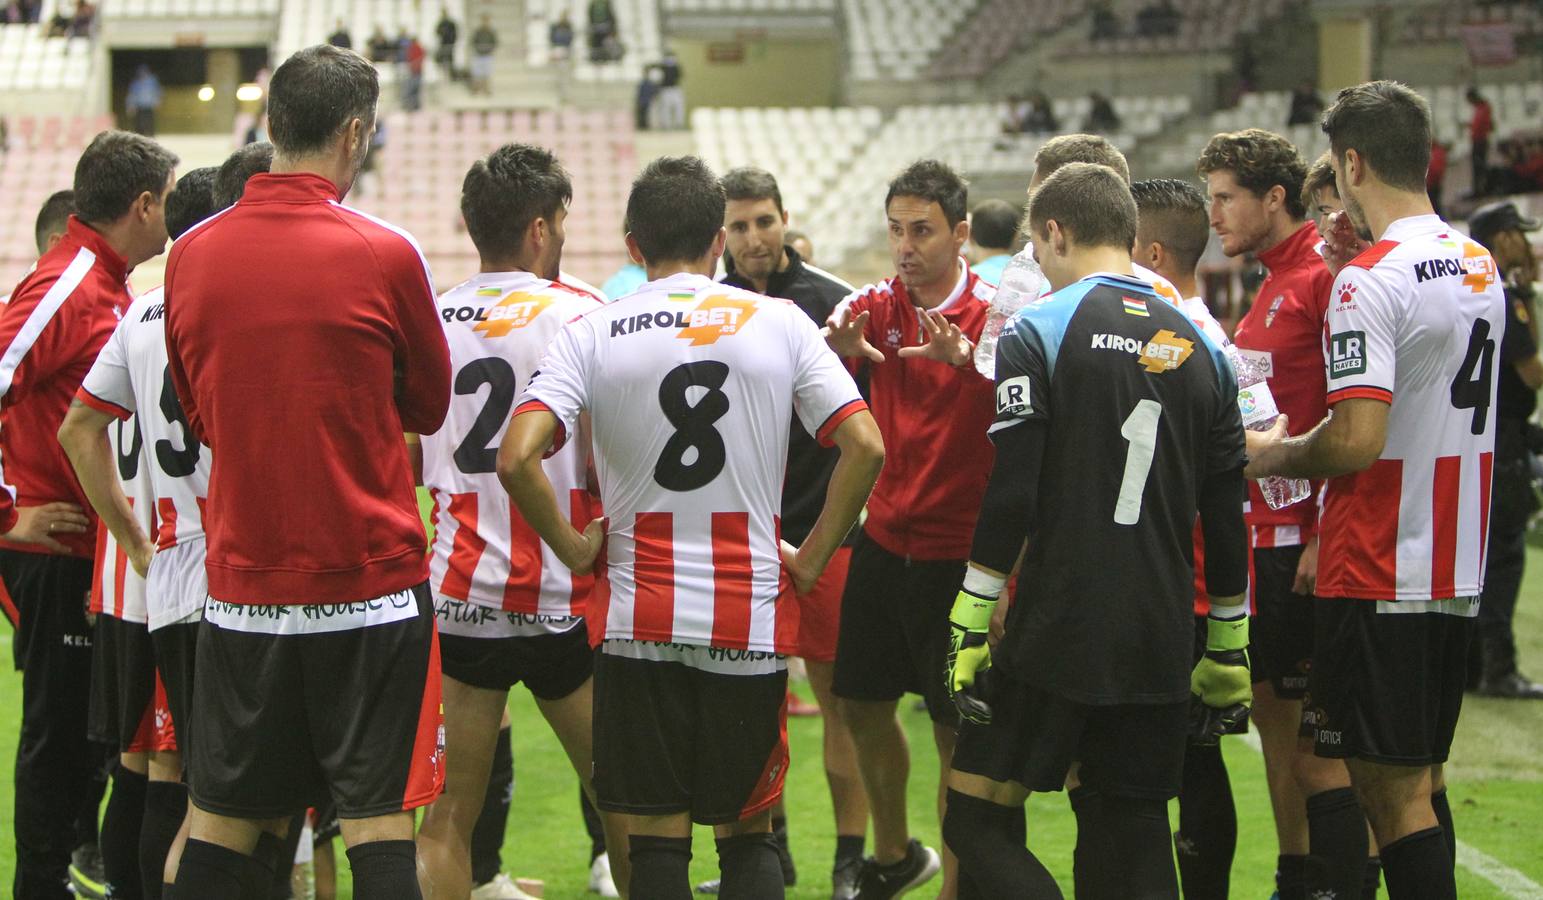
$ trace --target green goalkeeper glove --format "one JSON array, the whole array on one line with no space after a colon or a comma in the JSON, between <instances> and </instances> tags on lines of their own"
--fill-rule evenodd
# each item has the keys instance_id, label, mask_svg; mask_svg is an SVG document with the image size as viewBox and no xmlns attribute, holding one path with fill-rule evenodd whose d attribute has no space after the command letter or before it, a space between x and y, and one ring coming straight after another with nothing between
<instances>
[{"instance_id":1,"label":"green goalkeeper glove","mask_svg":"<svg viewBox=\"0 0 1543 900\"><path fill-rule=\"evenodd\" d=\"M950 614L951 641L947 659L947 683L950 695L963 718L978 724L989 724L991 717L991 707L983 700L976 680L991 667L990 649L987 640L990 623L998 599L987 597L966 588L960 591Z\"/></svg>"},{"instance_id":2,"label":"green goalkeeper glove","mask_svg":"<svg viewBox=\"0 0 1543 900\"><path fill-rule=\"evenodd\" d=\"M1218 618L1214 608L1208 622L1206 651L1192 672L1191 687L1195 700L1191 712L1191 742L1204 745L1215 744L1223 734L1236 732L1246 721L1252 702L1251 678L1247 653L1248 642L1248 619L1245 609L1236 608L1236 615Z\"/></svg>"}]
</instances>

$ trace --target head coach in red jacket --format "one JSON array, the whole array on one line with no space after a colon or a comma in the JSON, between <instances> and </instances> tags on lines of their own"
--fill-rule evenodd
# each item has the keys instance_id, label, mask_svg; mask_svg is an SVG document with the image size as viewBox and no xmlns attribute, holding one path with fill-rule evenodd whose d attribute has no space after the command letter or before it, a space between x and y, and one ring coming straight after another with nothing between
<instances>
[{"instance_id":1,"label":"head coach in red jacket","mask_svg":"<svg viewBox=\"0 0 1543 900\"><path fill-rule=\"evenodd\" d=\"M96 136L80 158L73 178L77 213L69 218L65 235L18 285L0 317L0 466L0 574L20 611L15 660L23 672L23 717L17 756L15 808L16 870L12 889L16 898L67 898L67 869L76 839L75 818L89 802L86 791L103 758L101 749L92 750L85 737L92 650L85 608L91 581L96 519L55 435L78 387L130 302L128 271L165 250L164 202L173 185L176 157L148 138L110 130Z\"/></svg>"},{"instance_id":2,"label":"head coach in red jacket","mask_svg":"<svg viewBox=\"0 0 1543 900\"><path fill-rule=\"evenodd\" d=\"M184 234L173 246L166 274L165 301L170 374L192 430L214 451L206 512L209 600L198 642L190 747L191 834L175 880L178 897L235 897L255 870L289 863L275 858L284 819L327 796L335 799L359 897L417 898L411 810L431 802L443 784L438 649L426 580L425 542L403 432L434 433L442 424L450 394L450 366L428 267L414 239L404 231L342 205L371 144L379 90L375 69L356 53L321 44L294 54L271 77L268 113L275 153L270 173L251 177L239 202Z\"/></svg>"}]
</instances>

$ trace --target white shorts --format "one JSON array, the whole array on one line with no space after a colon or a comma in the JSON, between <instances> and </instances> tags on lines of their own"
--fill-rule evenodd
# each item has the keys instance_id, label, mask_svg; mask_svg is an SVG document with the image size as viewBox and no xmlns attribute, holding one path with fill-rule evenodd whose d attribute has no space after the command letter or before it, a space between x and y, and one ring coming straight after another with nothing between
<instances>
[{"instance_id":1,"label":"white shorts","mask_svg":"<svg viewBox=\"0 0 1543 900\"><path fill-rule=\"evenodd\" d=\"M206 542L202 539L193 539L157 552L152 558L146 581L146 599L149 629L153 631L165 626L189 621L198 622L208 596L206 568Z\"/></svg>"}]
</instances>

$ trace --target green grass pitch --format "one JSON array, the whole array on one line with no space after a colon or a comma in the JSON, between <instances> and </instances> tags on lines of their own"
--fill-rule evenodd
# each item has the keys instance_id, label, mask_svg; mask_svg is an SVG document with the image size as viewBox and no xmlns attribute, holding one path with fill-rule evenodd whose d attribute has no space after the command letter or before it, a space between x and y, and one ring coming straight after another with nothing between
<instances>
[{"instance_id":1,"label":"green grass pitch","mask_svg":"<svg viewBox=\"0 0 1543 900\"><path fill-rule=\"evenodd\" d=\"M1535 883L1543 883L1543 703L1492 700L1468 696L1448 775L1459 840ZM503 854L505 872L544 879L547 898L580 898L586 895L588 844L578 810L576 778L525 690L516 688L511 697L515 767L514 804ZM834 834L820 756L819 719L792 719L789 724L792 759L786 795L793 849L800 877L789 898L827 898ZM1239 739L1228 738L1225 749L1238 810L1240 840L1232 874L1232 897L1265 900L1272 894L1275 844L1260 756ZM13 868L11 776L20 711L20 676L8 671L0 674L0 867L0 893L9 889ZM1029 809L1029 844L1060 879L1069 896L1074 827L1064 795L1035 795ZM911 827L922 840L937 847L940 833L931 804L937 769L926 715L910 711L908 700L902 713L912 747ZM1524 670L1543 678L1543 550L1532 550L1517 621ZM1458 868L1458 888L1464 900L1542 895L1513 887L1509 893L1467 868ZM716 858L709 829L698 828L692 870L694 881L716 877ZM340 897L351 897L341 845ZM7 651L11 636L7 630L0 638ZM933 896L926 888L914 896Z\"/></svg>"}]
</instances>

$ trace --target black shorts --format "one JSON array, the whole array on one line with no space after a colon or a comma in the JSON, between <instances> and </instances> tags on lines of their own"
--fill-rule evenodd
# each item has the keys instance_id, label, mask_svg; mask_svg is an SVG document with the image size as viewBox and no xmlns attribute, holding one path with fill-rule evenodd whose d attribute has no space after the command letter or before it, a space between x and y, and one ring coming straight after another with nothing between
<instances>
[{"instance_id":1,"label":"black shorts","mask_svg":"<svg viewBox=\"0 0 1543 900\"><path fill-rule=\"evenodd\" d=\"M1168 800L1179 794L1187 740L1189 701L1155 705L1120 705L1098 706L1076 703L997 672L986 692L993 711L992 722L985 726L962 720L952 763L952 769L1002 782L1015 782L1036 793L1062 790L1072 763L1079 763L1079 783L1109 795L1140 799Z\"/></svg>"},{"instance_id":2,"label":"black shorts","mask_svg":"<svg viewBox=\"0 0 1543 900\"><path fill-rule=\"evenodd\" d=\"M774 654L618 641L610 641L596 655L594 694L594 785L600 810L656 817L687 812L694 822L710 825L733 823L770 808L781 797L788 761L786 726L787 673ZM704 665L709 654L753 657L740 663L722 661L714 672L675 660L694 657ZM623 651L669 658L630 658Z\"/></svg>"},{"instance_id":3,"label":"black shorts","mask_svg":"<svg viewBox=\"0 0 1543 900\"><path fill-rule=\"evenodd\" d=\"M233 607L210 600L197 642L189 779L192 801L207 812L239 818L272 818L291 815L331 796L341 818L368 818L428 805L443 786L443 739L438 643L427 585L422 585L363 603L276 607ZM252 628L325 620L332 629L305 633L272 633L221 626L221 622L253 620ZM367 615L377 624L350 625Z\"/></svg>"},{"instance_id":4,"label":"black shorts","mask_svg":"<svg viewBox=\"0 0 1543 900\"><path fill-rule=\"evenodd\" d=\"M1462 702L1473 619L1444 613L1379 611L1394 605L1359 599L1319 598L1315 612L1316 654L1303 711L1303 732L1313 738L1316 755L1331 758L1355 758L1388 765L1425 766L1447 761Z\"/></svg>"},{"instance_id":5,"label":"black shorts","mask_svg":"<svg viewBox=\"0 0 1543 900\"><path fill-rule=\"evenodd\" d=\"M834 673L833 693L838 697L866 701L892 701L909 692L922 695L933 722L954 726L959 717L946 688L946 660L949 638L948 616L962 584L965 560L915 561L888 552L863 531L856 539L842 601Z\"/></svg>"},{"instance_id":6,"label":"black shorts","mask_svg":"<svg viewBox=\"0 0 1543 900\"><path fill-rule=\"evenodd\" d=\"M1290 547L1258 548L1254 550L1254 597L1255 609L1251 630L1249 654L1253 683L1270 682L1277 697L1284 699L1301 699L1306 691L1313 657L1313 597L1294 593L1292 589L1303 546Z\"/></svg>"},{"instance_id":7,"label":"black shorts","mask_svg":"<svg viewBox=\"0 0 1543 900\"><path fill-rule=\"evenodd\" d=\"M189 752L191 734L189 724L192 704L197 637L201 622L188 622L164 626L150 633L155 659L155 665L163 685L172 720L180 732L180 749L185 753Z\"/></svg>"},{"instance_id":8,"label":"black shorts","mask_svg":"<svg viewBox=\"0 0 1543 900\"><path fill-rule=\"evenodd\" d=\"M438 602L442 674L472 687L505 691L522 682L538 700L560 700L582 686L593 674L595 653L588 643L587 629L582 619L566 631L554 634L510 634L518 625L510 619L521 616L441 598ZM446 624L449 603L459 608L459 622Z\"/></svg>"},{"instance_id":9,"label":"black shorts","mask_svg":"<svg viewBox=\"0 0 1543 900\"><path fill-rule=\"evenodd\" d=\"M120 752L146 752L177 749L163 689L159 689L151 638L146 624L125 621L105 614L98 614L93 643L92 686L87 735L92 740L114 747ZM163 705L158 716L157 700Z\"/></svg>"}]
</instances>

